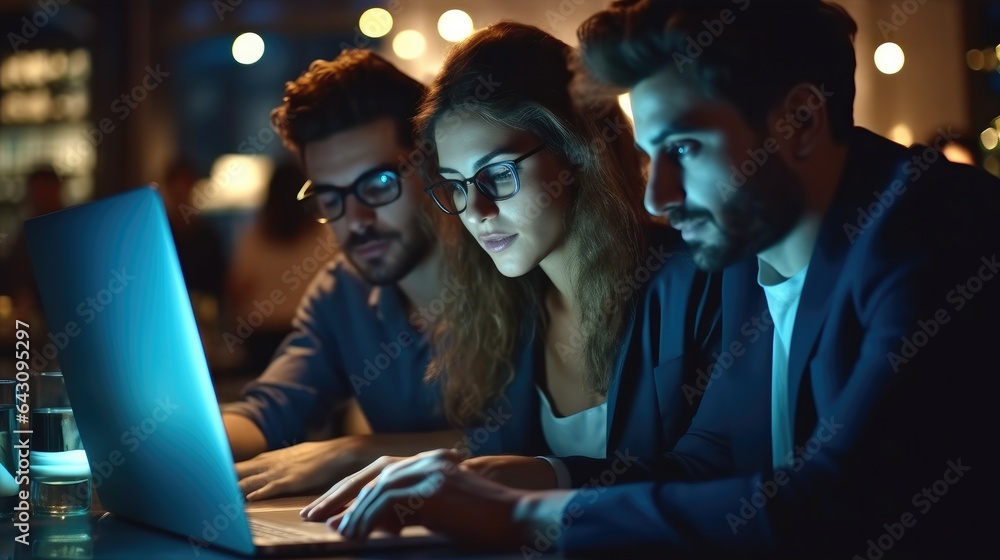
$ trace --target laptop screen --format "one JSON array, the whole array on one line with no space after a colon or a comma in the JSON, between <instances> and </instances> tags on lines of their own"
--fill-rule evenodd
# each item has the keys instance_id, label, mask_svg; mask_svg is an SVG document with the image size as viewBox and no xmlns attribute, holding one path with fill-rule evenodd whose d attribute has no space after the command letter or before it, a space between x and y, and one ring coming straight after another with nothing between
<instances>
[{"instance_id":1,"label":"laptop screen","mask_svg":"<svg viewBox=\"0 0 1000 560\"><path fill-rule=\"evenodd\" d=\"M210 544L250 554L254 551L230 452L194 316L161 197L155 189L146 187L26 221L25 233L50 336L59 345L58 358L92 472L93 487L106 511Z\"/></svg>"}]
</instances>

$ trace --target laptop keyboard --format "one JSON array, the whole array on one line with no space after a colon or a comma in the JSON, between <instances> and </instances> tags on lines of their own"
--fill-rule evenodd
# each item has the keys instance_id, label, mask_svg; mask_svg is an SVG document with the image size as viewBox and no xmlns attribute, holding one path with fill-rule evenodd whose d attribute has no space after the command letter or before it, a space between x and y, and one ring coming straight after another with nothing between
<instances>
[{"instance_id":1,"label":"laptop keyboard","mask_svg":"<svg viewBox=\"0 0 1000 560\"><path fill-rule=\"evenodd\" d=\"M277 541L293 543L310 542L323 542L331 540L331 536L324 535L298 530L285 524L276 524L249 516L248 521L251 534L255 537L261 537Z\"/></svg>"}]
</instances>

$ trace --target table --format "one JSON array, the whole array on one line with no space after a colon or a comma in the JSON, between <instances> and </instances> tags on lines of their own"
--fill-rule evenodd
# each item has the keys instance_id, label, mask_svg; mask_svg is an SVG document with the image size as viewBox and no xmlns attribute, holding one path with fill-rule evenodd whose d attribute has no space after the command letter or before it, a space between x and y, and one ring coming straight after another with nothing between
<instances>
[{"instance_id":1,"label":"table","mask_svg":"<svg viewBox=\"0 0 1000 560\"><path fill-rule=\"evenodd\" d=\"M185 538L143 527L103 511L99 503L95 504L89 515L61 518L31 518L30 548L13 542L14 534L6 521L0 529L0 560L36 558L49 558L147 560L167 559L230 560L241 556L216 549L195 550ZM381 550L349 556L326 556L322 558L374 558L407 560L446 558L460 559L523 560L523 555L517 551L501 552L476 551L455 546L424 546L409 549ZM303 506L312 501L311 495L255 502L252 507L268 507Z\"/></svg>"}]
</instances>

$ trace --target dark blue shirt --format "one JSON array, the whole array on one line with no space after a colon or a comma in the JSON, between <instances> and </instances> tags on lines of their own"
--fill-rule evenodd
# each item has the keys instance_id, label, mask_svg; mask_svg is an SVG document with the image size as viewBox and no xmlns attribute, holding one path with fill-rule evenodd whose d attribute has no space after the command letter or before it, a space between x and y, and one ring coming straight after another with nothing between
<instances>
[{"instance_id":1,"label":"dark blue shirt","mask_svg":"<svg viewBox=\"0 0 1000 560\"><path fill-rule=\"evenodd\" d=\"M396 285L373 286L365 282L345 258L339 257L317 275L303 299L293 324L294 332L283 342L271 364L259 378L245 387L241 401L225 405L222 410L247 416L263 431L269 448L275 449L303 441L308 423L329 417L337 405L355 396L374 433L421 432L448 429L441 402L441 390L438 383L426 384L423 378L429 359L428 322L417 316L413 324L408 320L406 299Z\"/></svg>"}]
</instances>

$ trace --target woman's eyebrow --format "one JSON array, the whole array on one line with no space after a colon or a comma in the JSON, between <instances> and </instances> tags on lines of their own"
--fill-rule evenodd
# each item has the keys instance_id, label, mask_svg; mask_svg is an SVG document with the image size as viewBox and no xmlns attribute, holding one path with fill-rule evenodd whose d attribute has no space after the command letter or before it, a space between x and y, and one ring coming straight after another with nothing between
<instances>
[{"instance_id":1,"label":"woman's eyebrow","mask_svg":"<svg viewBox=\"0 0 1000 560\"><path fill-rule=\"evenodd\" d=\"M477 170L497 156L501 154L510 154L517 153L512 148L504 146L493 150L477 160L474 164L473 167Z\"/></svg>"},{"instance_id":2,"label":"woman's eyebrow","mask_svg":"<svg viewBox=\"0 0 1000 560\"><path fill-rule=\"evenodd\" d=\"M514 154L518 152L510 147L505 146L493 150L475 161L473 165L473 172L477 171L488 162L497 156L503 154ZM438 167L438 173L451 173L461 175L459 171L446 167Z\"/></svg>"}]
</instances>

